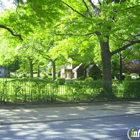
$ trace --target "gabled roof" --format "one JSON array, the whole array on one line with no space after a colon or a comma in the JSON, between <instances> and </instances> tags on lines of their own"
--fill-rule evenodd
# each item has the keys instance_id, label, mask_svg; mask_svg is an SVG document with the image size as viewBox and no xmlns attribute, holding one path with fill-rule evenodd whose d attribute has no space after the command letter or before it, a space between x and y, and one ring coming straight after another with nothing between
<instances>
[{"instance_id":1,"label":"gabled roof","mask_svg":"<svg viewBox=\"0 0 140 140\"><path fill-rule=\"evenodd\" d=\"M80 64L71 71L75 72L81 67L82 63Z\"/></svg>"}]
</instances>

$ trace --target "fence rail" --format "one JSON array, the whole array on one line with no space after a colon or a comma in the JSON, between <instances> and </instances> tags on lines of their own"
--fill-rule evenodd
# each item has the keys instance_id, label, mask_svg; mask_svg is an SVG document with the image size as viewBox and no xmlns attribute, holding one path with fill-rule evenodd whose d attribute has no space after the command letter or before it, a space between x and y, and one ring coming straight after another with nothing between
<instances>
[{"instance_id":1,"label":"fence rail","mask_svg":"<svg viewBox=\"0 0 140 140\"><path fill-rule=\"evenodd\" d=\"M21 79L2 79L4 80L0 80L0 101L11 102L19 103L26 102L66 102L87 101L92 101L96 100L96 96L102 91L102 81L77 81L67 82L64 84L60 84L57 82L52 82L45 80L41 80ZM140 81L119 83L118 81L113 81L112 88L113 86L113 91L118 98L127 98L127 99L131 98L135 98L140 99Z\"/></svg>"}]
</instances>

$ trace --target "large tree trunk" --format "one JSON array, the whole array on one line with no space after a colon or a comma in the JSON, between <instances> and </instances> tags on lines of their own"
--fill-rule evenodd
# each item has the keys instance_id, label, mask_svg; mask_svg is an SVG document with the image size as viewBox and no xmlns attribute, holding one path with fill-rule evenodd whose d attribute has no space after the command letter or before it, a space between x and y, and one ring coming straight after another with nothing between
<instances>
[{"instance_id":1,"label":"large tree trunk","mask_svg":"<svg viewBox=\"0 0 140 140\"><path fill-rule=\"evenodd\" d=\"M103 74L102 78L103 82L103 94L104 92L107 97L111 97L113 95L112 88L112 81L111 66L111 54L109 48L109 41L105 42L106 41L100 41L101 53L102 64Z\"/></svg>"}]
</instances>

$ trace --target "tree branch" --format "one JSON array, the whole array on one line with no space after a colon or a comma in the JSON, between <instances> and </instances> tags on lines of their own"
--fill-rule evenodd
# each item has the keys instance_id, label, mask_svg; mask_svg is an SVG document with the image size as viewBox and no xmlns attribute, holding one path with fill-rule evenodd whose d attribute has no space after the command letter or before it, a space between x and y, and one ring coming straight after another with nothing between
<instances>
[{"instance_id":1,"label":"tree branch","mask_svg":"<svg viewBox=\"0 0 140 140\"><path fill-rule=\"evenodd\" d=\"M111 51L111 56L117 53L127 49L129 47L135 44L140 43L140 40L136 40L138 41L129 41L131 42L118 49L112 52Z\"/></svg>"},{"instance_id":2,"label":"tree branch","mask_svg":"<svg viewBox=\"0 0 140 140\"><path fill-rule=\"evenodd\" d=\"M97 6L96 8L96 4L95 6L94 3L91 1L93 0L88 0L90 4L92 7L93 11L95 11L98 16L100 14L100 10Z\"/></svg>"},{"instance_id":3,"label":"tree branch","mask_svg":"<svg viewBox=\"0 0 140 140\"><path fill-rule=\"evenodd\" d=\"M63 3L72 10L81 16L85 18L86 16L81 13L80 12L76 10L68 4L66 3L62 0Z\"/></svg>"},{"instance_id":4,"label":"tree branch","mask_svg":"<svg viewBox=\"0 0 140 140\"><path fill-rule=\"evenodd\" d=\"M86 4L85 0L82 0L86 8L88 13L89 13L90 17L92 17L92 15L87 4Z\"/></svg>"},{"instance_id":5,"label":"tree branch","mask_svg":"<svg viewBox=\"0 0 140 140\"><path fill-rule=\"evenodd\" d=\"M1 28L8 30L13 36L15 36L19 37L20 40L23 40L21 35L20 34L16 34L8 27L4 25L0 25L0 29Z\"/></svg>"},{"instance_id":6,"label":"tree branch","mask_svg":"<svg viewBox=\"0 0 140 140\"><path fill-rule=\"evenodd\" d=\"M99 5L101 6L102 5L100 1L101 0L98 0Z\"/></svg>"},{"instance_id":7,"label":"tree branch","mask_svg":"<svg viewBox=\"0 0 140 140\"><path fill-rule=\"evenodd\" d=\"M80 37L87 36L91 36L95 34L93 33L81 34L75 34L69 33L63 34L59 33L55 33L55 35L60 35L64 36L62 35L67 36L80 36L78 37L82 36Z\"/></svg>"}]
</instances>

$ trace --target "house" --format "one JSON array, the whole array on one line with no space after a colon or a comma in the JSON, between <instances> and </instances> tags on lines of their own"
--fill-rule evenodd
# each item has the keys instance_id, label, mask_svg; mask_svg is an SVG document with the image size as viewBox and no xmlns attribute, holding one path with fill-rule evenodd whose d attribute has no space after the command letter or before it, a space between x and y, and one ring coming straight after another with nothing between
<instances>
[{"instance_id":1,"label":"house","mask_svg":"<svg viewBox=\"0 0 140 140\"><path fill-rule=\"evenodd\" d=\"M79 63L79 65L75 67L71 64L70 65L66 65L62 66L60 73L60 77L62 78L69 79L77 79L81 77L87 78L85 77L91 77L96 80L97 79L101 78L101 72L99 68L95 64L91 64L87 66L85 66L85 65L81 63L80 65Z\"/></svg>"},{"instance_id":2,"label":"house","mask_svg":"<svg viewBox=\"0 0 140 140\"><path fill-rule=\"evenodd\" d=\"M83 64L82 63L80 64L73 69L72 71L74 75L75 76L72 78L77 79L80 77L86 77L86 72L85 74L86 70Z\"/></svg>"},{"instance_id":3,"label":"house","mask_svg":"<svg viewBox=\"0 0 140 140\"><path fill-rule=\"evenodd\" d=\"M136 73L140 75L140 61L136 59L134 59L132 60L127 62L123 62L124 71L130 73Z\"/></svg>"},{"instance_id":4,"label":"house","mask_svg":"<svg viewBox=\"0 0 140 140\"><path fill-rule=\"evenodd\" d=\"M9 76L9 71L8 70L1 66L0 67L0 78L10 77Z\"/></svg>"},{"instance_id":5,"label":"house","mask_svg":"<svg viewBox=\"0 0 140 140\"><path fill-rule=\"evenodd\" d=\"M91 64L87 66L86 71L86 77L92 77L95 81L97 79L101 79L102 75L101 77L101 71L97 65L95 64Z\"/></svg>"},{"instance_id":6,"label":"house","mask_svg":"<svg viewBox=\"0 0 140 140\"><path fill-rule=\"evenodd\" d=\"M60 77L63 78L68 79L72 79L73 77L73 71L72 73L73 65L71 64L67 65L62 66L60 73Z\"/></svg>"}]
</instances>

